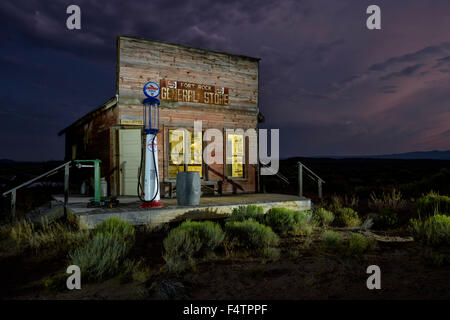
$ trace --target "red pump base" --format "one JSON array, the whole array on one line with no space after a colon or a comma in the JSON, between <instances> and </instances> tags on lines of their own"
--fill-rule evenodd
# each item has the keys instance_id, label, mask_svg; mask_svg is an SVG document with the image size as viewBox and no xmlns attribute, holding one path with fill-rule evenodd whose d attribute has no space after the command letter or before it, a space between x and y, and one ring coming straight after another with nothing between
<instances>
[{"instance_id":1,"label":"red pump base","mask_svg":"<svg viewBox=\"0 0 450 320\"><path fill-rule=\"evenodd\" d=\"M142 202L140 207L143 208L153 208L164 207L164 204L160 201L159 200L157 201L153 200L155 201L144 201Z\"/></svg>"}]
</instances>

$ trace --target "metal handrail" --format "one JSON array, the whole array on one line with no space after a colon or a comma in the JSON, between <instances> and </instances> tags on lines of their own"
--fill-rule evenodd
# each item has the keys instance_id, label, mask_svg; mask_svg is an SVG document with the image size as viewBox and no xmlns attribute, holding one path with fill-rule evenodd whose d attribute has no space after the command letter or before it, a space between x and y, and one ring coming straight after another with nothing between
<instances>
[{"instance_id":1,"label":"metal handrail","mask_svg":"<svg viewBox=\"0 0 450 320\"><path fill-rule=\"evenodd\" d=\"M3 196L5 196L10 193L11 193L16 190L26 186L42 178L47 176L56 171L71 163L71 161L69 161L45 173L26 182L22 183L22 184L7 191L3 193Z\"/></svg>"},{"instance_id":2,"label":"metal handrail","mask_svg":"<svg viewBox=\"0 0 450 320\"><path fill-rule=\"evenodd\" d=\"M303 195L303 168L305 168L310 174L307 173L307 176L313 180L317 180L318 186L318 193L319 199L323 199L322 192L322 184L326 182L322 179L315 173L314 172L299 161L298 164L298 176L299 192L299 196L302 197ZM313 176L309 175L312 174Z\"/></svg>"},{"instance_id":3,"label":"metal handrail","mask_svg":"<svg viewBox=\"0 0 450 320\"><path fill-rule=\"evenodd\" d=\"M64 214L66 214L68 200L69 184L69 171L70 165L72 161L69 161L39 176L29 180L7 191L2 194L4 196L11 194L11 212L12 220L15 220L16 210L16 194L17 190L24 187L29 185L34 182L40 179L48 176L52 174L60 169L64 167L65 168L64 187Z\"/></svg>"},{"instance_id":4,"label":"metal handrail","mask_svg":"<svg viewBox=\"0 0 450 320\"><path fill-rule=\"evenodd\" d=\"M319 180L323 182L321 183L325 183L326 182L322 179L315 173L310 169L300 162L298 162L299 165L303 165L301 166L307 170Z\"/></svg>"},{"instance_id":5,"label":"metal handrail","mask_svg":"<svg viewBox=\"0 0 450 320\"><path fill-rule=\"evenodd\" d=\"M275 175L285 182L285 183L290 184L288 178L283 175L277 171L276 171L269 166L264 164L260 164L263 165L261 166L267 169L273 173L273 175Z\"/></svg>"}]
</instances>

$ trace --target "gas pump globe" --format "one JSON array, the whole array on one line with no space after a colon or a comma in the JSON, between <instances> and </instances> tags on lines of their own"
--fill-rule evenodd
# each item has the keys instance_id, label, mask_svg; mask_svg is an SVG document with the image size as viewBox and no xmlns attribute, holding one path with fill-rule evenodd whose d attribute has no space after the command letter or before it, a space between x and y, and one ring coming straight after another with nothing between
<instances>
[{"instance_id":1,"label":"gas pump globe","mask_svg":"<svg viewBox=\"0 0 450 320\"><path fill-rule=\"evenodd\" d=\"M139 189L140 181L138 183L138 195L142 202L141 207L146 208L162 207L163 205L160 200L159 179L157 143L157 134L159 131L159 106L160 102L157 98L159 94L160 90L159 86L154 82L147 82L144 86L143 90L147 98L143 100L143 130L145 134L145 150L144 183L144 198L142 199ZM141 168L142 166L142 152L141 157ZM139 180L141 179L141 174L139 174Z\"/></svg>"}]
</instances>

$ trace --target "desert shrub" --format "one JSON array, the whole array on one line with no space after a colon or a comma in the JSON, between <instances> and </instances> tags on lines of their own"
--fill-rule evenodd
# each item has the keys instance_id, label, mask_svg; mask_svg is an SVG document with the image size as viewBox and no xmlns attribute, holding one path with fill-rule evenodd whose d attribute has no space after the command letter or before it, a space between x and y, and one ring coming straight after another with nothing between
<instances>
[{"instance_id":1,"label":"desert shrub","mask_svg":"<svg viewBox=\"0 0 450 320\"><path fill-rule=\"evenodd\" d=\"M123 263L121 268L121 272L118 277L121 283L125 283L133 281L133 280L139 282L143 283L144 282L148 279L148 275L146 270L145 269L142 261L137 261L129 259L126 259Z\"/></svg>"},{"instance_id":2,"label":"desert shrub","mask_svg":"<svg viewBox=\"0 0 450 320\"><path fill-rule=\"evenodd\" d=\"M131 243L134 241L135 230L131 223L116 217L112 217L105 220L96 226L93 230L93 235L101 233L112 236L116 236L122 239Z\"/></svg>"},{"instance_id":3,"label":"desert shrub","mask_svg":"<svg viewBox=\"0 0 450 320\"><path fill-rule=\"evenodd\" d=\"M325 207L328 210L333 212L345 207L349 207L355 209L357 208L359 203L359 199L356 195L352 194L351 196L346 195L342 196L338 195L332 195L327 201Z\"/></svg>"},{"instance_id":4,"label":"desert shrub","mask_svg":"<svg viewBox=\"0 0 450 320\"><path fill-rule=\"evenodd\" d=\"M410 224L410 229L415 239L425 244L434 246L445 245L450 244L450 216L440 215L435 215L428 218L424 221L417 219L411 219Z\"/></svg>"},{"instance_id":5,"label":"desert shrub","mask_svg":"<svg viewBox=\"0 0 450 320\"><path fill-rule=\"evenodd\" d=\"M177 227L171 230L163 242L165 251L164 258L170 272L179 272L187 268L187 267L195 265L195 258L203 258L210 255L217 246L221 244L224 238L224 233L219 225L210 221L200 222L191 221L187 220Z\"/></svg>"},{"instance_id":6,"label":"desert shrub","mask_svg":"<svg viewBox=\"0 0 450 320\"><path fill-rule=\"evenodd\" d=\"M357 212L350 208L340 208L335 214L335 219L334 221L337 226L348 227L355 227L360 225L361 223Z\"/></svg>"},{"instance_id":7,"label":"desert shrub","mask_svg":"<svg viewBox=\"0 0 450 320\"><path fill-rule=\"evenodd\" d=\"M313 218L316 223L320 226L326 227L332 223L334 219L334 213L323 208L317 208L317 209L313 211Z\"/></svg>"},{"instance_id":8,"label":"desert shrub","mask_svg":"<svg viewBox=\"0 0 450 320\"><path fill-rule=\"evenodd\" d=\"M280 207L278 208L273 208L268 211L265 216L264 223L268 226L274 231L278 233L285 234L289 233L300 234L310 234L312 231L311 223L312 215L311 211L297 211L285 208Z\"/></svg>"},{"instance_id":9,"label":"desert shrub","mask_svg":"<svg viewBox=\"0 0 450 320\"><path fill-rule=\"evenodd\" d=\"M58 222L50 223L47 219L43 219L40 226L36 227L32 222L25 220L19 221L11 227L10 238L16 242L18 252L20 252L26 249L34 250L36 253L41 250L46 249L56 249L60 251L68 251L84 244L89 240L89 232L84 230L75 230L72 226Z\"/></svg>"},{"instance_id":10,"label":"desert shrub","mask_svg":"<svg viewBox=\"0 0 450 320\"><path fill-rule=\"evenodd\" d=\"M270 227L261 224L256 221L250 219L243 221L230 221L225 224L226 240L226 247L229 253L236 249L245 251L251 253L262 254L267 256L276 255L276 251L274 247L278 246L279 240L278 236L274 233Z\"/></svg>"},{"instance_id":11,"label":"desert shrub","mask_svg":"<svg viewBox=\"0 0 450 320\"><path fill-rule=\"evenodd\" d=\"M322 233L321 239L326 247L335 249L340 248L343 246L344 239L342 235L339 233L334 231L328 230L327 230Z\"/></svg>"},{"instance_id":12,"label":"desert shrub","mask_svg":"<svg viewBox=\"0 0 450 320\"><path fill-rule=\"evenodd\" d=\"M384 207L386 208L381 208L381 209L378 216L376 220L376 226L380 228L386 227L389 228L396 226L398 223L398 214L396 209L388 207Z\"/></svg>"},{"instance_id":13,"label":"desert shrub","mask_svg":"<svg viewBox=\"0 0 450 320\"><path fill-rule=\"evenodd\" d=\"M352 233L348 240L348 246L349 254L352 255L360 255L370 250L373 250L376 246L376 241L372 239L368 239L368 238L360 234L356 233Z\"/></svg>"},{"instance_id":14,"label":"desert shrub","mask_svg":"<svg viewBox=\"0 0 450 320\"><path fill-rule=\"evenodd\" d=\"M71 264L79 266L83 275L83 279L90 281L100 281L119 274L123 268L123 263L130 250L130 244L125 241L120 237L106 233L97 233L86 245L73 251L69 255L71 262Z\"/></svg>"},{"instance_id":15,"label":"desert shrub","mask_svg":"<svg viewBox=\"0 0 450 320\"><path fill-rule=\"evenodd\" d=\"M431 216L437 213L450 215L450 197L438 194L434 192L430 192L417 200L417 211L420 217L426 217Z\"/></svg>"},{"instance_id":16,"label":"desert shrub","mask_svg":"<svg viewBox=\"0 0 450 320\"><path fill-rule=\"evenodd\" d=\"M406 208L406 201L402 199L402 195L401 192L396 190L397 189L393 189L387 193L383 192L379 198L374 192L371 193L369 203L369 208L374 209L378 211L385 209L389 209L400 210Z\"/></svg>"},{"instance_id":17,"label":"desert shrub","mask_svg":"<svg viewBox=\"0 0 450 320\"><path fill-rule=\"evenodd\" d=\"M11 235L12 225L10 224L3 224L5 225L0 225L0 241L9 238Z\"/></svg>"},{"instance_id":18,"label":"desert shrub","mask_svg":"<svg viewBox=\"0 0 450 320\"><path fill-rule=\"evenodd\" d=\"M422 258L424 262L428 265L439 268L450 264L450 257L448 254L442 253L439 252L430 247L426 247L424 251L422 253Z\"/></svg>"},{"instance_id":19,"label":"desert shrub","mask_svg":"<svg viewBox=\"0 0 450 320\"><path fill-rule=\"evenodd\" d=\"M11 239L15 241L18 249L20 250L24 246L28 244L33 235L34 231L34 224L29 221L24 219L19 221L12 226L10 230L10 235Z\"/></svg>"},{"instance_id":20,"label":"desert shrub","mask_svg":"<svg viewBox=\"0 0 450 320\"><path fill-rule=\"evenodd\" d=\"M59 273L42 280L42 284L46 291L47 291L54 294L62 291L67 290L67 279L69 275L65 273Z\"/></svg>"},{"instance_id":21,"label":"desert shrub","mask_svg":"<svg viewBox=\"0 0 450 320\"><path fill-rule=\"evenodd\" d=\"M249 219L253 219L256 221L262 222L264 218L264 210L262 206L252 205L249 205L245 206L241 206L232 209L232 213L230 217L229 216L228 221L243 221Z\"/></svg>"}]
</instances>

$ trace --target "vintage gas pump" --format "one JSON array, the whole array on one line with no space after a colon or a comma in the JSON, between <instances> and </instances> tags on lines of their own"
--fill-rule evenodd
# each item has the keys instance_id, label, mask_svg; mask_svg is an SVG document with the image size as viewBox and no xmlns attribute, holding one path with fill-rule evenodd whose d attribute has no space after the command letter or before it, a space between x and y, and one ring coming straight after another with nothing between
<instances>
[{"instance_id":1,"label":"vintage gas pump","mask_svg":"<svg viewBox=\"0 0 450 320\"><path fill-rule=\"evenodd\" d=\"M143 100L143 130L145 134L145 146L143 146L141 154L141 164L139 169L138 194L139 197L142 202L141 207L146 208L162 207L163 205L160 200L158 160L157 145L157 134L159 131L159 109L158 107L160 103L157 97L159 96L160 90L159 86L154 82L148 82L143 86L143 91L147 98ZM144 187L144 198L142 198L140 190L140 182L142 170L142 159L145 147Z\"/></svg>"}]
</instances>

